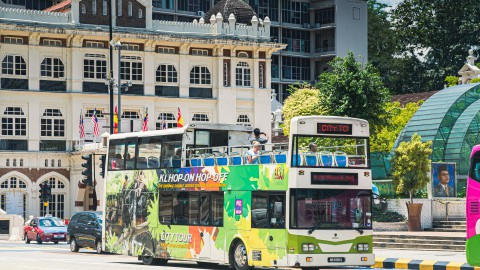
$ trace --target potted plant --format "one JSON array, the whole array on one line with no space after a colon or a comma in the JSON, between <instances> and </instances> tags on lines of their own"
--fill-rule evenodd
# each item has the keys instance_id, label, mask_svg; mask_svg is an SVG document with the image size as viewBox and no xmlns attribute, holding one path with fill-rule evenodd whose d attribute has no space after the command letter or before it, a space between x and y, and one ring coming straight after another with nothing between
<instances>
[{"instance_id":1,"label":"potted plant","mask_svg":"<svg viewBox=\"0 0 480 270\"><path fill-rule=\"evenodd\" d=\"M396 187L396 193L399 194L405 192L409 194L410 201L406 203L408 215L408 227L409 231L417 231L421 230L421 216L422 204L418 203L413 203L413 194L417 191L426 187L430 180L427 174L430 169L430 161L429 157L432 152L431 146L432 142L430 141L422 143L421 136L415 133L409 142L403 142L394 150L393 165L393 182Z\"/></svg>"}]
</instances>

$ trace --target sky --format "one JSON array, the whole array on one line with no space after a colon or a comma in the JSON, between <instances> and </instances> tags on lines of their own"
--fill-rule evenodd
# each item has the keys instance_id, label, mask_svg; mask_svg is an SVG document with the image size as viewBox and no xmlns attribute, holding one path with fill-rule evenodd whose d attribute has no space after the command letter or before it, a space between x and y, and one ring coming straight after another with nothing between
<instances>
[{"instance_id":1,"label":"sky","mask_svg":"<svg viewBox=\"0 0 480 270\"><path fill-rule=\"evenodd\" d=\"M388 5L393 7L397 5L398 3L402 1L403 0L379 0L378 2L387 4Z\"/></svg>"}]
</instances>

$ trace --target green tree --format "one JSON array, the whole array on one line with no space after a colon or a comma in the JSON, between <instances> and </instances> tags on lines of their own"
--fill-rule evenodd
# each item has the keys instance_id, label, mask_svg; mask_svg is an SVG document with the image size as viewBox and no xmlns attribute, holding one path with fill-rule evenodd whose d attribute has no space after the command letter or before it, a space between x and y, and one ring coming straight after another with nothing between
<instances>
[{"instance_id":1,"label":"green tree","mask_svg":"<svg viewBox=\"0 0 480 270\"><path fill-rule=\"evenodd\" d=\"M316 86L320 91L320 111L328 115L354 117L364 119L370 122L370 131L376 130L375 126L379 126L385 123L385 119L382 117L385 113L385 104L389 99L389 94L382 81L380 76L377 71L371 64L366 64L364 68L355 58L353 53L350 50L345 58L336 57L330 63L331 71L323 72L320 76L320 81Z\"/></svg>"},{"instance_id":2,"label":"green tree","mask_svg":"<svg viewBox=\"0 0 480 270\"><path fill-rule=\"evenodd\" d=\"M424 143L421 140L421 136L415 133L409 142L403 142L394 150L393 165L393 183L396 187L397 194L403 193L405 192L409 194L410 199L410 203L413 203L413 194L417 191L426 187L426 186L430 180L427 174L430 169L430 161L429 156L432 152L431 146L433 142L429 141Z\"/></svg>"},{"instance_id":3,"label":"green tree","mask_svg":"<svg viewBox=\"0 0 480 270\"><path fill-rule=\"evenodd\" d=\"M457 85L458 79L458 77L456 76L446 76L445 81L449 87Z\"/></svg>"},{"instance_id":4,"label":"green tree","mask_svg":"<svg viewBox=\"0 0 480 270\"><path fill-rule=\"evenodd\" d=\"M455 75L464 63L468 48L479 46L480 22L480 9L474 7L478 5L478 0L447 1L443 0L403 0L394 10L392 14L392 21L400 48L398 55L415 66L408 70L399 69L399 74L403 74L403 86L396 89L402 92L416 92L443 89L444 78L449 75Z\"/></svg>"},{"instance_id":5,"label":"green tree","mask_svg":"<svg viewBox=\"0 0 480 270\"><path fill-rule=\"evenodd\" d=\"M375 152L390 152L392 149L395 141L398 136L403 129L413 116L418 109L423 103L423 101L414 102L408 103L405 106L401 106L399 102L388 102L386 105L386 113L384 116L386 124L381 126L371 137L371 150Z\"/></svg>"},{"instance_id":6,"label":"green tree","mask_svg":"<svg viewBox=\"0 0 480 270\"><path fill-rule=\"evenodd\" d=\"M284 125L283 126L284 135L288 135L290 130L290 122L293 117L297 116L320 115L322 114L320 107L319 90L312 87L308 85L303 85L299 86L294 86L294 89L292 89L291 94L284 102L282 113Z\"/></svg>"},{"instance_id":7,"label":"green tree","mask_svg":"<svg viewBox=\"0 0 480 270\"><path fill-rule=\"evenodd\" d=\"M470 83L479 83L480 82L480 78L475 78L471 80Z\"/></svg>"}]
</instances>

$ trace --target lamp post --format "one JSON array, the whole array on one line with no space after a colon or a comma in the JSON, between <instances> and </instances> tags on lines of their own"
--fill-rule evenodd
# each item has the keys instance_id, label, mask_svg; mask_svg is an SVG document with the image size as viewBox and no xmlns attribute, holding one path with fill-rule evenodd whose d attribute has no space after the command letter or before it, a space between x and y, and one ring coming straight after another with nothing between
<instances>
[{"instance_id":1,"label":"lamp post","mask_svg":"<svg viewBox=\"0 0 480 270\"><path fill-rule=\"evenodd\" d=\"M110 45L109 50L110 61L109 62L110 64L108 80L109 80L109 87L110 115L110 134L114 134L113 129L114 129L113 125L114 125L113 117L114 113L113 105L114 101L113 84L113 49ZM109 0L108 2L109 6L109 39L111 43L113 40L113 30L112 23L113 15L112 17L113 11L113 0Z\"/></svg>"}]
</instances>

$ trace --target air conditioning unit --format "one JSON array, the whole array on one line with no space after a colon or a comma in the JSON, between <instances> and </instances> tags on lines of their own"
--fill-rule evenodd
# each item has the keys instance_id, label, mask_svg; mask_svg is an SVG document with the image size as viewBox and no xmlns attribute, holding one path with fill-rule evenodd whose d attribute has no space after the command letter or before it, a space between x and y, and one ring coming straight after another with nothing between
<instances>
[{"instance_id":1,"label":"air conditioning unit","mask_svg":"<svg viewBox=\"0 0 480 270\"><path fill-rule=\"evenodd\" d=\"M205 12L203 11L197 11L197 16L199 16L203 18L205 16Z\"/></svg>"}]
</instances>

